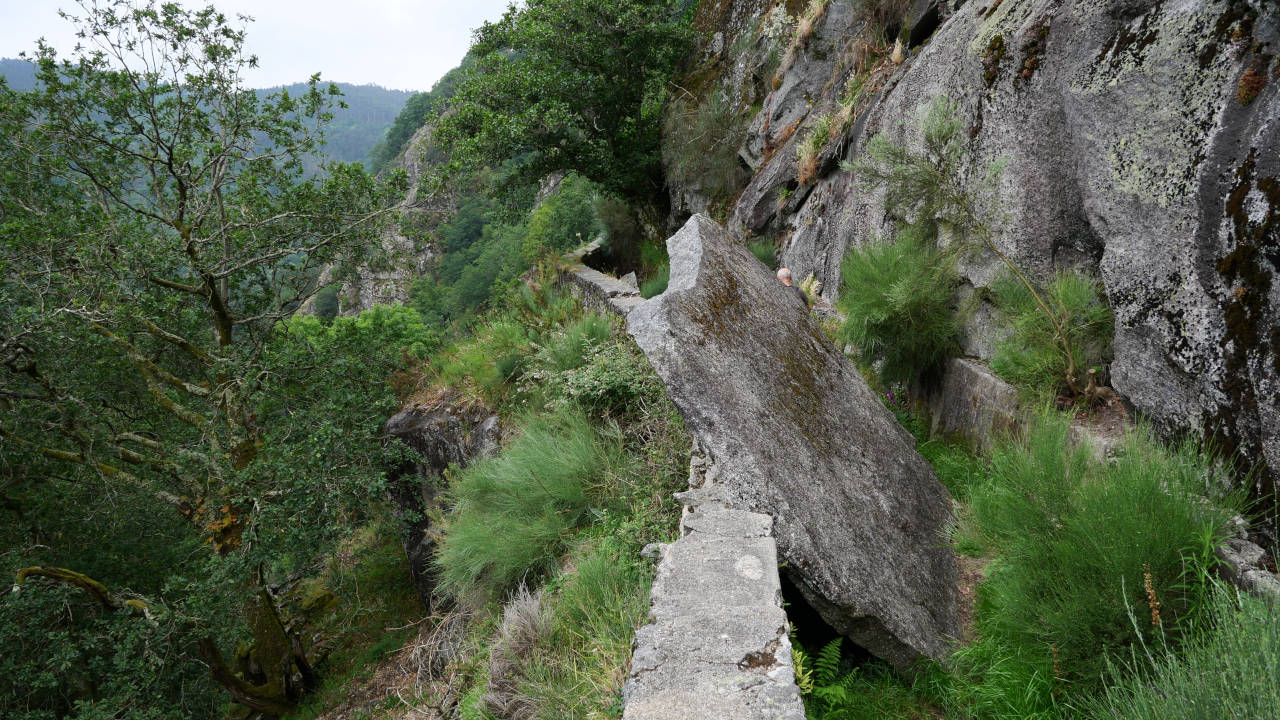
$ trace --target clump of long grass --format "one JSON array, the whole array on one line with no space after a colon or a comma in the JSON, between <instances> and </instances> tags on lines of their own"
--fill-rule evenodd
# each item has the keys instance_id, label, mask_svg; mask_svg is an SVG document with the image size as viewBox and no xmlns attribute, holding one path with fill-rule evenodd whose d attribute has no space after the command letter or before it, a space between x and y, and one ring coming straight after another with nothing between
<instances>
[{"instance_id":1,"label":"clump of long grass","mask_svg":"<svg viewBox=\"0 0 1280 720\"><path fill-rule=\"evenodd\" d=\"M1055 310L1067 339L1071 357L1069 362L1057 339L1057 331L1026 286L1010 274L1002 274L992 286L992 293L1011 330L1010 336L999 342L991 361L992 370L1039 401L1048 400L1060 393L1071 392L1067 384L1068 365L1086 371L1109 361L1114 325L1113 314L1100 292L1098 281L1081 272L1070 270L1057 273L1044 289L1042 298Z\"/></svg>"},{"instance_id":2,"label":"clump of long grass","mask_svg":"<svg viewBox=\"0 0 1280 720\"><path fill-rule=\"evenodd\" d=\"M837 119L835 113L824 113L815 121L808 134L797 145L797 182L803 185L813 181L816 177L819 156L827 144L832 138Z\"/></svg>"},{"instance_id":3,"label":"clump of long grass","mask_svg":"<svg viewBox=\"0 0 1280 720\"><path fill-rule=\"evenodd\" d=\"M559 371L573 370L582 366L590 356L592 348L604 342L610 337L613 327L608 317L589 311L577 320L565 326L563 330L547 334L537 359L552 370Z\"/></svg>"},{"instance_id":4,"label":"clump of long grass","mask_svg":"<svg viewBox=\"0 0 1280 720\"><path fill-rule=\"evenodd\" d=\"M453 477L448 494L453 509L445 519L436 558L439 575L438 591L476 607L505 594L522 581L531 582L554 567L575 530L587 521L594 498L599 505L607 498L608 470L618 451L618 440L595 429L581 414L567 412L525 421L520 436L498 455L478 461Z\"/></svg>"},{"instance_id":5,"label":"clump of long grass","mask_svg":"<svg viewBox=\"0 0 1280 720\"><path fill-rule=\"evenodd\" d=\"M504 610L501 636L491 652L489 667L490 678L486 704L498 717L545 720L571 720L604 717L617 705L624 675L618 668L625 667L635 629L644 619L648 598L649 579L633 550L610 536L594 536L581 542L567 560L570 570L560 577L556 588L536 595L515 595Z\"/></svg>"},{"instance_id":6,"label":"clump of long grass","mask_svg":"<svg viewBox=\"0 0 1280 720\"><path fill-rule=\"evenodd\" d=\"M1118 662L1109 668L1105 692L1085 705L1088 716L1100 720L1191 720L1195 718L1231 718L1235 720L1269 720L1280 717L1280 607L1274 602L1240 594L1228 588L1218 587L1210 599L1206 622L1197 627L1178 653L1160 644L1135 651L1127 662ZM1143 621L1135 616L1135 624Z\"/></svg>"},{"instance_id":7,"label":"clump of long grass","mask_svg":"<svg viewBox=\"0 0 1280 720\"><path fill-rule=\"evenodd\" d=\"M975 681L966 691L968 702L984 717L1028 717L1055 712L1069 694L1080 698L1096 691L1108 662L1161 636L1176 645L1204 611L1209 598L1207 574L1214 546L1221 540L1239 503L1232 497L1205 498L1217 465L1189 443L1168 449L1140 431L1127 438L1119 458L1110 464L1097 460L1086 447L1073 442L1067 419L1045 414L1031 427L1025 440L1004 442L993 450L989 478L970 490L969 503L957 534L960 547L992 556L987 578L978 591L976 630L980 640L957 655L959 666ZM1132 624L1128 616L1150 614L1157 599L1160 613L1156 625Z\"/></svg>"},{"instance_id":8,"label":"clump of long grass","mask_svg":"<svg viewBox=\"0 0 1280 720\"><path fill-rule=\"evenodd\" d=\"M669 265L663 264L655 271L653 275L640 283L640 292L642 297L648 299L660 294L665 291L669 283Z\"/></svg>"},{"instance_id":9,"label":"clump of long grass","mask_svg":"<svg viewBox=\"0 0 1280 720\"><path fill-rule=\"evenodd\" d=\"M841 340L853 347L864 364L875 367L885 383L911 382L938 368L943 361L958 350L959 325L953 311L955 287L958 281L951 258L938 251L929 227L922 225L900 227L893 242L879 241L849 249L842 266L843 285L838 305L847 318L841 330Z\"/></svg>"}]
</instances>

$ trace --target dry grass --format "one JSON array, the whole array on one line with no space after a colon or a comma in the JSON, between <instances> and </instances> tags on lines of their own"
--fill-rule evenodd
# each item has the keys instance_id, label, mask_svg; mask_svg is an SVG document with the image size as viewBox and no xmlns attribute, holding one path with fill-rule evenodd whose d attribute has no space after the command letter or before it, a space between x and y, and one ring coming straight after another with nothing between
<instances>
[{"instance_id":1,"label":"dry grass","mask_svg":"<svg viewBox=\"0 0 1280 720\"><path fill-rule=\"evenodd\" d=\"M523 679L522 670L542 638L550 634L552 619L544 607L540 590L532 594L522 583L511 596L504 608L499 638L492 647L489 663L489 677L484 698L485 705L499 717L511 720L533 720L539 707L527 694L520 691L520 684Z\"/></svg>"},{"instance_id":2,"label":"dry grass","mask_svg":"<svg viewBox=\"0 0 1280 720\"><path fill-rule=\"evenodd\" d=\"M802 49L806 47L819 21L825 13L830 0L811 0L797 23L796 44Z\"/></svg>"}]
</instances>

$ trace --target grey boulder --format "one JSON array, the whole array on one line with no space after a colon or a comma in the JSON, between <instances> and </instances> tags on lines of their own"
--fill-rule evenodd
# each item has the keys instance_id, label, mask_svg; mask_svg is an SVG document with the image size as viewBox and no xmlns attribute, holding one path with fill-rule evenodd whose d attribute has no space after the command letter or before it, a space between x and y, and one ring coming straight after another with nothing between
<instances>
[{"instance_id":1,"label":"grey boulder","mask_svg":"<svg viewBox=\"0 0 1280 720\"><path fill-rule=\"evenodd\" d=\"M687 424L720 469L715 495L732 508L772 515L782 569L829 625L876 655L904 670L923 657L943 660L958 627L955 592L958 566L944 535L952 516L949 496L903 430L848 360L828 341L795 293L781 285L749 252L706 216L696 214L667 242L671 272L668 291L638 306L628 316L629 330L663 380Z\"/></svg>"}]
</instances>

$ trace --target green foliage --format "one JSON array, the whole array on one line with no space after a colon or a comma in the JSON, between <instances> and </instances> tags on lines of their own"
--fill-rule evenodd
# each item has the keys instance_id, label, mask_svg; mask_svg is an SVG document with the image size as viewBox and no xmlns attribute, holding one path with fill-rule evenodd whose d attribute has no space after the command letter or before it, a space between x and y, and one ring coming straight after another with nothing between
<instances>
[{"instance_id":1,"label":"green foliage","mask_svg":"<svg viewBox=\"0 0 1280 720\"><path fill-rule=\"evenodd\" d=\"M843 286L838 306L847 318L840 332L842 341L853 346L862 362L874 367L885 383L911 382L936 369L957 350L959 329L953 310L954 291L957 281L952 259L936 249L933 233L920 224L900 227L894 243L878 242L849 249L842 266Z\"/></svg>"},{"instance_id":2,"label":"green foliage","mask_svg":"<svg viewBox=\"0 0 1280 720\"><path fill-rule=\"evenodd\" d=\"M369 152L371 170L376 173L381 172L404 150L415 132L427 122L428 118L439 112L452 96L463 76L474 65L474 57L469 53L463 59L459 66L450 70L425 93L415 93L409 97L386 129L385 134Z\"/></svg>"},{"instance_id":3,"label":"green foliage","mask_svg":"<svg viewBox=\"0 0 1280 720\"><path fill-rule=\"evenodd\" d=\"M774 242L770 240L762 239L748 243L748 248L753 255L763 264L771 270L776 270L778 266L777 253L777 248Z\"/></svg>"},{"instance_id":4,"label":"green foliage","mask_svg":"<svg viewBox=\"0 0 1280 720\"><path fill-rule=\"evenodd\" d=\"M801 689L807 716L810 720L881 720L885 718L912 720L936 716L936 711L927 694L918 690L883 664L874 662L854 667L841 654L842 638L837 637L826 644L813 656L799 646L793 647L793 657L798 684Z\"/></svg>"},{"instance_id":5,"label":"green foliage","mask_svg":"<svg viewBox=\"0 0 1280 720\"><path fill-rule=\"evenodd\" d=\"M1222 537L1236 501L1223 497L1219 506L1202 499L1216 475L1211 459L1186 445L1169 450L1140 434L1129 437L1118 460L1107 464L1094 459L1088 448L1073 443L1066 419L1045 416L1029 431L1025 442L1010 441L993 450L989 480L973 489L957 536L961 546L990 553L994 558L978 594L976 630L979 640L956 657L972 684L962 690L974 712L983 717L1026 717L1050 715L1064 709L1064 690L1079 698L1097 690L1107 663L1162 637L1175 644L1202 614L1209 595L1204 575L1213 561L1211 550Z\"/></svg>"},{"instance_id":6,"label":"green foliage","mask_svg":"<svg viewBox=\"0 0 1280 720\"><path fill-rule=\"evenodd\" d=\"M883 135L877 135L868 143L866 157L843 166L856 172L869 184L886 188L886 205L891 211L919 222L937 222L953 228L961 235L976 235L985 248L999 258L1022 286L1052 332L1052 348L1061 354L1062 378L1052 384L1064 386L1071 396L1081 396L1087 405L1095 401L1094 386L1081 378L1076 356L1088 353L1073 347L1073 331L1067 327L1071 318L1062 316L1067 309L1056 307L1044 298L1025 274L996 244L994 226L998 219L983 212L982 206L996 206L995 181L1004 166L1002 161L994 162L982 177L970 178L964 172L965 133L963 121L958 117L956 104L941 96L932 102L920 123L921 145L919 150L889 142ZM1044 358L1028 356L1026 362L1039 365Z\"/></svg>"},{"instance_id":7,"label":"green foliage","mask_svg":"<svg viewBox=\"0 0 1280 720\"><path fill-rule=\"evenodd\" d=\"M341 286L335 284L323 288L316 293L314 304L315 315L323 322L328 322L337 316L340 309L339 291Z\"/></svg>"},{"instance_id":8,"label":"green foliage","mask_svg":"<svg viewBox=\"0 0 1280 720\"><path fill-rule=\"evenodd\" d=\"M0 337L23 339L0 350L0 464L7 514L0 555L10 564L66 565L93 572L120 599L141 593L156 624L124 611L100 625L101 614L28 615L13 632L56 627L68 649L87 633L106 639L57 677L35 662L14 680L45 693L142 718L172 713L209 714L203 705L213 694L205 663L213 665L238 644L281 647L281 637L304 629L253 621L267 615L255 591L303 570L367 515L369 495L380 492L383 468L402 457L382 443L379 427L395 403L388 376L402 364L401 349L434 342L393 316L294 327L286 321L317 289L320 270L363 252L386 223L390 201L403 188L375 181L355 165L334 165L310 176L341 91L313 80L300 92L259 93L238 86L251 59L242 52L244 33L214 9L188 10L175 3L85 3L79 24L85 42L66 60L41 43L35 57L39 88L20 96L0 87L0 128L7 140L0 161L0 245L6 268L0 281ZM278 656L266 673L279 680L294 660ZM25 585L32 594L50 590L43 579ZM280 693L267 689L259 699L280 703ZM62 652L54 642L33 653Z\"/></svg>"},{"instance_id":9,"label":"green foliage","mask_svg":"<svg viewBox=\"0 0 1280 720\"><path fill-rule=\"evenodd\" d=\"M602 232L603 226L596 212L598 193L596 184L575 174L570 174L564 178L556 192L549 197L531 213L522 247L522 254L526 262L533 263L547 253L561 254L589 242Z\"/></svg>"},{"instance_id":10,"label":"green foliage","mask_svg":"<svg viewBox=\"0 0 1280 720\"><path fill-rule=\"evenodd\" d=\"M618 194L647 196L659 191L658 127L665 82L688 45L690 34L678 4L665 0L536 0L509 9L502 19L477 29L471 53L477 57L476 67L460 83L451 104L452 113L441 119L437 134L455 161L464 166L477 166L519 158L520 178L530 182L556 171L575 171Z\"/></svg>"},{"instance_id":11,"label":"green foliage","mask_svg":"<svg viewBox=\"0 0 1280 720\"><path fill-rule=\"evenodd\" d=\"M668 285L670 272L668 265L662 264L651 277L641 282L640 287L641 296L646 299L653 297L665 291Z\"/></svg>"},{"instance_id":12,"label":"green foliage","mask_svg":"<svg viewBox=\"0 0 1280 720\"><path fill-rule=\"evenodd\" d=\"M557 372L534 372L531 378L538 382L549 406L575 405L594 417L625 417L643 414L660 403L664 395L664 387L643 355L629 342L610 341L593 343L590 347L581 366Z\"/></svg>"},{"instance_id":13,"label":"green foliage","mask_svg":"<svg viewBox=\"0 0 1280 720\"><path fill-rule=\"evenodd\" d=\"M440 571L439 592L476 606L502 596L522 580L536 578L551 570L570 540L572 531L588 520L591 506L600 506L610 464L616 462L617 440L598 433L584 416L568 413L546 418L531 418L523 423L520 437L495 457L479 460L452 478L449 494L453 509L445 521L436 561Z\"/></svg>"},{"instance_id":14,"label":"green foliage","mask_svg":"<svg viewBox=\"0 0 1280 720\"><path fill-rule=\"evenodd\" d=\"M1211 599L1206 623L1197 628L1178 653L1159 645L1144 649L1142 660L1111 667L1103 696L1087 705L1088 717L1129 720L1193 720L1228 717L1238 720L1267 720L1280 716L1280 608L1271 602L1218 587Z\"/></svg>"},{"instance_id":15,"label":"green foliage","mask_svg":"<svg viewBox=\"0 0 1280 720\"><path fill-rule=\"evenodd\" d=\"M1078 271L1062 271L1055 276L1040 295L1054 309L1068 340L1073 362L1069 363L1057 343L1055 329L1025 285L1009 274L1002 275L992 286L995 301L1012 331L1010 336L998 343L990 364L993 371L1043 402L1069 389L1065 385L1069 364L1077 369L1095 367L1109 361L1114 324L1112 312L1102 296L1097 281Z\"/></svg>"},{"instance_id":16,"label":"green foliage","mask_svg":"<svg viewBox=\"0 0 1280 720\"><path fill-rule=\"evenodd\" d=\"M940 435L932 435L926 424L918 415L892 405L891 395L891 407L899 423L916 438L916 449L932 466L939 480L956 500L963 502L967 499L971 488L983 481L986 476L986 462L962 443Z\"/></svg>"},{"instance_id":17,"label":"green foliage","mask_svg":"<svg viewBox=\"0 0 1280 720\"><path fill-rule=\"evenodd\" d=\"M576 369L584 365L593 348L608 339L613 327L608 317L593 312L587 314L545 339L538 358L553 371L566 371Z\"/></svg>"}]
</instances>

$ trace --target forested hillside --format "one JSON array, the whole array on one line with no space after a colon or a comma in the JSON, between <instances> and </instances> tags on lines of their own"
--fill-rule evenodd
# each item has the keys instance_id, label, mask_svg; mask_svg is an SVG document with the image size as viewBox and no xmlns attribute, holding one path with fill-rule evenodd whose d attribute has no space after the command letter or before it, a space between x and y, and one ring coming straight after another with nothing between
<instances>
[{"instance_id":1,"label":"forested hillside","mask_svg":"<svg viewBox=\"0 0 1280 720\"><path fill-rule=\"evenodd\" d=\"M377 85L356 85L338 82L334 83L341 93L344 106L335 106L332 110L334 116L325 133L324 156L332 160L346 162L371 163L374 151L403 109L407 100L423 94L384 88ZM0 74L12 90L27 91L34 89L36 84L36 71L30 62L19 59L0 59ZM305 95L308 90L307 83L297 83L287 86L257 90L262 98L283 90L296 96Z\"/></svg>"},{"instance_id":2,"label":"forested hillside","mask_svg":"<svg viewBox=\"0 0 1280 720\"><path fill-rule=\"evenodd\" d=\"M476 30L469 53L425 94L311 81L276 89L241 88L247 27L213 8L89 0L77 28L104 53L37 47L33 61L0 63L0 568L13 582L0 601L0 716L22 720L294 719L515 720L715 718L1028 720L1280 717L1280 527L1275 499L1280 184L1280 20L1270 0L909 2L892 0L526 0Z\"/></svg>"}]
</instances>

